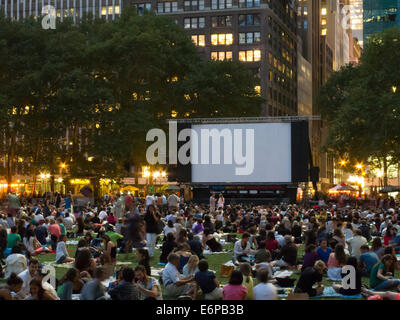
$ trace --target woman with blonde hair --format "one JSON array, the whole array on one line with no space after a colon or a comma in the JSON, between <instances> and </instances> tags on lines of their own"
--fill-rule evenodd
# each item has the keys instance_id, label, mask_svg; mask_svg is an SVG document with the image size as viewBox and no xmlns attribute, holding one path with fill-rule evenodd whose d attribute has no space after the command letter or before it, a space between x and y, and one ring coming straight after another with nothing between
<instances>
[{"instance_id":1,"label":"woman with blonde hair","mask_svg":"<svg viewBox=\"0 0 400 320\"><path fill-rule=\"evenodd\" d=\"M302 272L295 288L295 293L307 293L311 297L319 295L323 293L324 287L322 284L322 279L326 269L326 264L321 260L315 262L314 267L308 267ZM313 287L317 282L317 285L314 289Z\"/></svg>"},{"instance_id":2,"label":"woman with blonde hair","mask_svg":"<svg viewBox=\"0 0 400 320\"><path fill-rule=\"evenodd\" d=\"M252 269L249 263L241 263L239 269L240 271L243 275L243 281L242 283L246 288L247 289L246 300L252 300L254 299L254 295L253 290L254 284L252 276Z\"/></svg>"},{"instance_id":3,"label":"woman with blonde hair","mask_svg":"<svg viewBox=\"0 0 400 320\"><path fill-rule=\"evenodd\" d=\"M183 276L185 277L193 275L195 275L196 272L199 271L198 267L199 259L197 255L192 255L189 259L187 263L183 268Z\"/></svg>"}]
</instances>

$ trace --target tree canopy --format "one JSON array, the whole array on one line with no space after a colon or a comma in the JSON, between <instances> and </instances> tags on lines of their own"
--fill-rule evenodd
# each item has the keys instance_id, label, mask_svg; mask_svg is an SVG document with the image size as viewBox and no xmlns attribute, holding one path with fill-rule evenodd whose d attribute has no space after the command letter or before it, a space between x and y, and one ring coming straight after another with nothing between
<instances>
[{"instance_id":1,"label":"tree canopy","mask_svg":"<svg viewBox=\"0 0 400 320\"><path fill-rule=\"evenodd\" d=\"M387 184L387 172L389 164L398 164L400 157L400 74L396 71L400 63L400 28L396 27L374 35L368 40L358 66L349 65L336 72L321 89L318 98L318 102L324 117L327 121L329 126L329 132L325 148L337 157L347 157L351 160L360 161L381 167L384 173L385 184Z\"/></svg>"},{"instance_id":2,"label":"tree canopy","mask_svg":"<svg viewBox=\"0 0 400 320\"><path fill-rule=\"evenodd\" d=\"M67 163L70 174L79 177L119 177L125 174L126 163L143 163L145 159L146 132L152 128L166 126L165 120L174 117L210 117L259 116L263 100L255 90L258 80L241 63L229 61L219 62L202 60L187 32L170 18L149 13L139 15L134 7L125 8L121 18L111 22L89 16L85 17L80 24L74 25L71 19L57 22L55 30L43 30L40 22L32 18L22 21L13 21L0 17L0 95L0 128L5 142L0 151L6 155L7 165L3 173L10 184L15 173L15 167L21 163L30 174L36 176L40 170L49 170L54 176L60 162Z\"/></svg>"}]
</instances>

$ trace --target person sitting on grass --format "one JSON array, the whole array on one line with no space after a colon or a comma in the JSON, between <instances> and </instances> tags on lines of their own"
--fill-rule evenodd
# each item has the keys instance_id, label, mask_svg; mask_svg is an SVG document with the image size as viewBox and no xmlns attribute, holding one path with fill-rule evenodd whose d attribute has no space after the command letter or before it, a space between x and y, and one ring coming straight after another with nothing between
<instances>
[{"instance_id":1,"label":"person sitting on grass","mask_svg":"<svg viewBox=\"0 0 400 320\"><path fill-rule=\"evenodd\" d=\"M22 289L18 292L18 294L21 299L25 299L29 295L30 289L30 283L32 279L34 279L35 276L38 271L39 267L39 261L35 258L31 258L28 265L28 269L18 274L18 277L22 279L23 281L23 285Z\"/></svg>"},{"instance_id":2,"label":"person sitting on grass","mask_svg":"<svg viewBox=\"0 0 400 320\"><path fill-rule=\"evenodd\" d=\"M104 287L101 282L107 279L107 275L103 267L97 267L94 272L94 278L89 281L84 285L80 294L80 300L93 300L104 299L105 295L106 292Z\"/></svg>"},{"instance_id":3,"label":"person sitting on grass","mask_svg":"<svg viewBox=\"0 0 400 320\"><path fill-rule=\"evenodd\" d=\"M197 255L192 255L189 259L187 263L183 268L183 276L186 277L192 275L196 275L194 274L198 271L198 267L199 259Z\"/></svg>"},{"instance_id":4,"label":"person sitting on grass","mask_svg":"<svg viewBox=\"0 0 400 320\"><path fill-rule=\"evenodd\" d=\"M327 241L326 239L322 239L320 242L320 246L317 249L318 260L322 260L326 264L328 263L329 257L332 251L332 249L327 245Z\"/></svg>"},{"instance_id":5,"label":"person sitting on grass","mask_svg":"<svg viewBox=\"0 0 400 320\"><path fill-rule=\"evenodd\" d=\"M70 263L74 263L75 259L70 257L69 256L66 245L67 238L66 234L62 235L61 235L59 239L57 244L56 255L56 264Z\"/></svg>"},{"instance_id":6,"label":"person sitting on grass","mask_svg":"<svg viewBox=\"0 0 400 320\"><path fill-rule=\"evenodd\" d=\"M168 261L168 255L177 247L177 243L175 241L175 237L173 233L169 233L166 237L166 240L163 244L161 250L160 259L160 263L167 263Z\"/></svg>"},{"instance_id":7,"label":"person sitting on grass","mask_svg":"<svg viewBox=\"0 0 400 320\"><path fill-rule=\"evenodd\" d=\"M57 293L61 301L62 300L72 300L72 296L74 287L74 283L75 283L80 280L80 274L78 269L74 268L70 268L62 278L57 289Z\"/></svg>"},{"instance_id":8,"label":"person sitting on grass","mask_svg":"<svg viewBox=\"0 0 400 320\"><path fill-rule=\"evenodd\" d=\"M94 272L96 267L96 263L95 259L92 258L90 251L88 248L81 248L78 253L75 257L74 267L78 269L81 274L82 277L84 277L83 272L93 275Z\"/></svg>"},{"instance_id":9,"label":"person sitting on grass","mask_svg":"<svg viewBox=\"0 0 400 320\"><path fill-rule=\"evenodd\" d=\"M30 281L30 295L25 299L28 300L57 300L49 290L44 289L42 285L42 281L39 280L35 278Z\"/></svg>"},{"instance_id":10,"label":"person sitting on grass","mask_svg":"<svg viewBox=\"0 0 400 320\"><path fill-rule=\"evenodd\" d=\"M122 281L113 288L108 291L108 293L112 300L138 300L138 289L137 285L133 283L135 276L135 271L130 267L124 267L122 270Z\"/></svg>"},{"instance_id":11,"label":"person sitting on grass","mask_svg":"<svg viewBox=\"0 0 400 320\"><path fill-rule=\"evenodd\" d=\"M142 248L137 250L138 265L140 265L144 266L148 275L151 276L151 269L149 261L150 261L149 253L147 249Z\"/></svg>"},{"instance_id":12,"label":"person sitting on grass","mask_svg":"<svg viewBox=\"0 0 400 320\"><path fill-rule=\"evenodd\" d=\"M223 289L219 287L219 283L215 275L212 271L208 270L209 266L207 261L203 259L199 262L198 267L199 271L195 275L194 279L197 287L196 290L200 288L204 296L204 300L219 300L223 298L222 290Z\"/></svg>"},{"instance_id":13,"label":"person sitting on grass","mask_svg":"<svg viewBox=\"0 0 400 320\"><path fill-rule=\"evenodd\" d=\"M336 292L346 296L350 296L357 295L361 293L362 282L361 281L361 273L358 264L357 258L353 256L352 256L347 259L347 265L349 266L353 266L355 270L356 274L355 281L354 286L355 284L355 288L352 288L346 289L341 285L335 284L331 285ZM342 271L342 278L343 278L348 275L348 273Z\"/></svg>"},{"instance_id":14,"label":"person sitting on grass","mask_svg":"<svg viewBox=\"0 0 400 320\"><path fill-rule=\"evenodd\" d=\"M271 254L266 248L265 240L263 240L259 242L259 247L255 254L255 263L258 264L265 262L267 263L269 262L271 258Z\"/></svg>"},{"instance_id":15,"label":"person sitting on grass","mask_svg":"<svg viewBox=\"0 0 400 320\"><path fill-rule=\"evenodd\" d=\"M392 300L400 300L400 293L396 292L386 291L382 292L372 291L364 287L362 287L361 292L362 290L362 295L367 298L369 297L376 296L380 297L381 299Z\"/></svg>"},{"instance_id":16,"label":"person sitting on grass","mask_svg":"<svg viewBox=\"0 0 400 320\"><path fill-rule=\"evenodd\" d=\"M242 234L242 239L237 241L236 242L234 246L234 255L233 260L234 258L234 263L239 262L246 262L246 259L251 252L250 244L249 242L250 238L250 234L246 232Z\"/></svg>"},{"instance_id":17,"label":"person sitting on grass","mask_svg":"<svg viewBox=\"0 0 400 320\"><path fill-rule=\"evenodd\" d=\"M396 279L393 279L394 266L397 262L393 257L393 255L389 254L385 254L381 260L372 268L370 276L370 287L377 291L383 290L387 290L393 288L399 288L400 280Z\"/></svg>"},{"instance_id":18,"label":"person sitting on grass","mask_svg":"<svg viewBox=\"0 0 400 320\"><path fill-rule=\"evenodd\" d=\"M289 235L285 235L284 237L285 243L282 247L282 248L279 254L280 259L272 262L271 265L274 266L290 268L295 268L297 264L297 247L293 242L293 237Z\"/></svg>"},{"instance_id":19,"label":"person sitting on grass","mask_svg":"<svg viewBox=\"0 0 400 320\"><path fill-rule=\"evenodd\" d=\"M331 253L329 257L328 264L328 270L327 274L329 278L333 281L341 281L341 271L343 266L345 266L346 262L346 255L344 250L344 246L342 244L338 243L339 244L336 244L334 252Z\"/></svg>"},{"instance_id":20,"label":"person sitting on grass","mask_svg":"<svg viewBox=\"0 0 400 320\"><path fill-rule=\"evenodd\" d=\"M3 288L0 288L0 301L3 300L13 300L14 298L13 294L17 294L21 289L23 285L23 281L22 279L18 277L16 273L12 273L6 281L7 287Z\"/></svg>"},{"instance_id":21,"label":"person sitting on grass","mask_svg":"<svg viewBox=\"0 0 400 320\"><path fill-rule=\"evenodd\" d=\"M277 289L273 284L269 283L268 282L269 274L268 269L262 269L257 272L257 278L259 282L254 288L253 290L254 294L254 299L257 300L277 300Z\"/></svg>"},{"instance_id":22,"label":"person sitting on grass","mask_svg":"<svg viewBox=\"0 0 400 320\"><path fill-rule=\"evenodd\" d=\"M244 279L242 284L246 287L247 291L246 300L253 300L254 298L253 290L254 284L252 276L252 269L249 263L241 263L240 266L240 271L242 274Z\"/></svg>"},{"instance_id":23,"label":"person sitting on grass","mask_svg":"<svg viewBox=\"0 0 400 320\"><path fill-rule=\"evenodd\" d=\"M139 292L139 300L162 300L162 292L159 284L157 280L147 275L146 268L142 265L138 265L135 269L135 277L137 280L136 284Z\"/></svg>"},{"instance_id":24,"label":"person sitting on grass","mask_svg":"<svg viewBox=\"0 0 400 320\"><path fill-rule=\"evenodd\" d=\"M323 294L324 286L321 284L322 282L323 275L327 268L325 264L322 260L315 261L314 267L308 267L302 272L295 288L295 293L307 293L311 297ZM313 287L317 282L317 287L313 289Z\"/></svg>"},{"instance_id":25,"label":"person sitting on grass","mask_svg":"<svg viewBox=\"0 0 400 320\"><path fill-rule=\"evenodd\" d=\"M194 299L195 299L197 291L195 291L196 287L193 282L194 276L182 277L178 271L178 267L180 262L180 258L178 254L174 253L170 253L168 257L168 263L163 270L162 274L162 278L166 293L166 295L172 298L176 298L183 295L190 295Z\"/></svg>"},{"instance_id":26,"label":"person sitting on grass","mask_svg":"<svg viewBox=\"0 0 400 320\"><path fill-rule=\"evenodd\" d=\"M242 284L243 282L243 277L242 273L238 270L234 270L232 273L228 284L224 286L222 291L223 295L223 300L245 300L247 295L247 291L246 287Z\"/></svg>"},{"instance_id":27,"label":"person sitting on grass","mask_svg":"<svg viewBox=\"0 0 400 320\"><path fill-rule=\"evenodd\" d=\"M369 250L369 246L368 245L364 245L360 247L361 253L359 260L360 268L361 268L362 276L369 277L372 269L379 261L378 255L374 252Z\"/></svg>"},{"instance_id":28,"label":"person sitting on grass","mask_svg":"<svg viewBox=\"0 0 400 320\"><path fill-rule=\"evenodd\" d=\"M310 244L306 247L305 252L305 254L303 258L303 262L301 271L305 271L303 270L308 267L313 267L316 261L319 260L319 256L316 251L317 249L315 244ZM326 240L322 240L325 241L326 243Z\"/></svg>"}]
</instances>

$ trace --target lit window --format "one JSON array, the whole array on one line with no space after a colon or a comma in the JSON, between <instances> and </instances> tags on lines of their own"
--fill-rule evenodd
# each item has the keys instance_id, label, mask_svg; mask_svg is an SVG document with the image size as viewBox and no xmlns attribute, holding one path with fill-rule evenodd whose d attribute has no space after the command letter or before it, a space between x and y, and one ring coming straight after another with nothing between
<instances>
[{"instance_id":1,"label":"lit window","mask_svg":"<svg viewBox=\"0 0 400 320\"><path fill-rule=\"evenodd\" d=\"M205 45L205 36L203 35L192 35L192 40L196 46L199 46L204 47Z\"/></svg>"},{"instance_id":2,"label":"lit window","mask_svg":"<svg viewBox=\"0 0 400 320\"><path fill-rule=\"evenodd\" d=\"M225 60L232 60L232 51L221 51L217 52L211 52L211 59L214 60L224 61Z\"/></svg>"},{"instance_id":3,"label":"lit window","mask_svg":"<svg viewBox=\"0 0 400 320\"><path fill-rule=\"evenodd\" d=\"M218 45L218 35L216 34L212 34L211 37L211 44L214 45Z\"/></svg>"},{"instance_id":4,"label":"lit window","mask_svg":"<svg viewBox=\"0 0 400 320\"><path fill-rule=\"evenodd\" d=\"M233 41L233 35L231 34L212 34L211 37L211 44L214 45L232 45Z\"/></svg>"},{"instance_id":5,"label":"lit window","mask_svg":"<svg viewBox=\"0 0 400 320\"><path fill-rule=\"evenodd\" d=\"M327 29L325 28L324 27L321 31L321 35L324 36L326 36L327 32Z\"/></svg>"},{"instance_id":6,"label":"lit window","mask_svg":"<svg viewBox=\"0 0 400 320\"><path fill-rule=\"evenodd\" d=\"M326 25L327 23L327 19L326 18L322 18L321 23L322 25Z\"/></svg>"},{"instance_id":7,"label":"lit window","mask_svg":"<svg viewBox=\"0 0 400 320\"><path fill-rule=\"evenodd\" d=\"M326 8L322 8L321 11L321 15L323 15L323 16L327 15L327 9Z\"/></svg>"},{"instance_id":8,"label":"lit window","mask_svg":"<svg viewBox=\"0 0 400 320\"><path fill-rule=\"evenodd\" d=\"M256 50L239 51L239 61L248 62L253 62L260 61L261 59L261 50L256 49Z\"/></svg>"}]
</instances>

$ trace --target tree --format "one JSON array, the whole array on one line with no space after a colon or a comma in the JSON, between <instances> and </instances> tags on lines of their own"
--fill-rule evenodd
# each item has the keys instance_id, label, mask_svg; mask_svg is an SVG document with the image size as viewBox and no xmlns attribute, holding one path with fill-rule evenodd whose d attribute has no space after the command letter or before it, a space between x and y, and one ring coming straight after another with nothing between
<instances>
[{"instance_id":1,"label":"tree","mask_svg":"<svg viewBox=\"0 0 400 320\"><path fill-rule=\"evenodd\" d=\"M400 157L400 93L397 89L400 85L400 75L395 71L400 62L400 29L395 27L376 34L368 41L360 61L360 65L356 67L346 66L332 76L319 93L318 102L329 125L329 132L327 141L325 146L327 150L339 157L346 154L351 160L375 163L377 159L381 163L384 175L384 185L387 185L387 177L388 167L392 164L398 164Z\"/></svg>"},{"instance_id":2,"label":"tree","mask_svg":"<svg viewBox=\"0 0 400 320\"><path fill-rule=\"evenodd\" d=\"M0 118L0 130L4 135L6 143L1 151L7 155L6 177L10 185L19 159L23 159L35 180L40 170L49 171L53 178L58 171L60 163L67 163L70 176L92 179L95 186L102 177L116 178L126 175L127 164L145 164L146 134L151 128L167 126L165 120L172 117L218 117L259 116L262 100L254 89L259 82L242 64L235 62L208 62L201 59L188 33L170 18L149 13L138 15L135 7L126 7L120 19L110 22L89 16L84 17L79 25L74 25L70 18L58 23L56 30L43 30L40 22L33 19L17 22L0 18L0 59L6 63L0 64L0 113L5 116Z\"/></svg>"}]
</instances>

